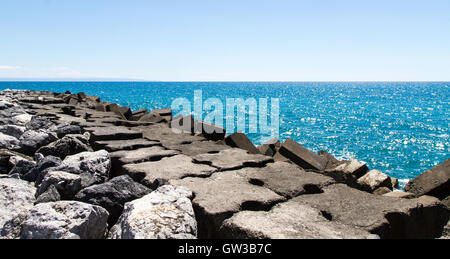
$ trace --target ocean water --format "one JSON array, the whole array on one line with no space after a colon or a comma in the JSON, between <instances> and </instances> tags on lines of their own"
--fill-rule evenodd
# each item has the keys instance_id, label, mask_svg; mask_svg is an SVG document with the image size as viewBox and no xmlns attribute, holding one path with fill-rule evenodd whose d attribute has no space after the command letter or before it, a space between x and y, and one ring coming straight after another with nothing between
<instances>
[{"instance_id":1,"label":"ocean water","mask_svg":"<svg viewBox=\"0 0 450 259\"><path fill-rule=\"evenodd\" d=\"M203 90L203 100L212 97L222 99L224 104L226 98L280 98L280 140L291 138L314 151L325 150L341 159L356 158L367 163L370 168L379 170L399 179L411 179L449 158L450 144L449 128L450 118L450 82L416 83L391 83L385 82L355 83L235 82L57 82L0 82L0 90L9 89L24 89L63 92L68 90L74 93L83 91L87 94L99 96L103 100L117 103L123 106L129 106L134 110L143 108L154 109L170 107L173 100L180 97L193 101L195 90ZM249 134L250 139L257 145L262 144L269 136L262 134Z\"/></svg>"}]
</instances>

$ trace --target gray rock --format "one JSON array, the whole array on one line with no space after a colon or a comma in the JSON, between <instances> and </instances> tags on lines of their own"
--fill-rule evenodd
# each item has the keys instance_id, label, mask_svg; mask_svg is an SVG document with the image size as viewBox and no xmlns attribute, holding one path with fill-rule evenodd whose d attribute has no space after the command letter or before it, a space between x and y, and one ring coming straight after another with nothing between
<instances>
[{"instance_id":1,"label":"gray rock","mask_svg":"<svg viewBox=\"0 0 450 259\"><path fill-rule=\"evenodd\" d=\"M364 164L359 161L355 159L352 159L348 161L338 161L333 158L328 158L327 167L323 173L328 176L332 177L339 183L344 183L351 187L358 188L359 186L357 182L359 178L360 178L370 171L366 164ZM322 157L324 154L322 152Z\"/></svg>"},{"instance_id":2,"label":"gray rock","mask_svg":"<svg viewBox=\"0 0 450 259\"><path fill-rule=\"evenodd\" d=\"M281 146L279 151L282 156L289 158L293 162L299 166L305 169L311 169L315 170L322 171L326 168L327 162L324 158L307 149L300 144L296 142L291 139L287 139Z\"/></svg>"},{"instance_id":3,"label":"gray rock","mask_svg":"<svg viewBox=\"0 0 450 259\"><path fill-rule=\"evenodd\" d=\"M61 165L62 161L60 158L51 156L43 157L42 154L37 154L36 157L37 164L29 173L26 177L29 181L34 181L36 182L36 186L40 185L45 176L48 172Z\"/></svg>"},{"instance_id":4,"label":"gray rock","mask_svg":"<svg viewBox=\"0 0 450 259\"><path fill-rule=\"evenodd\" d=\"M130 140L121 140L99 141L95 142L91 145L97 150L102 149L104 149L109 152L112 152L124 150L134 150L138 149L151 147L155 146L159 146L162 144L158 141L153 141L145 139L134 139Z\"/></svg>"},{"instance_id":5,"label":"gray rock","mask_svg":"<svg viewBox=\"0 0 450 259\"><path fill-rule=\"evenodd\" d=\"M21 126L11 125L2 125L4 126L0 126L0 132L6 135L7 135L17 138L15 139L19 139L24 132L25 132L26 128Z\"/></svg>"},{"instance_id":6,"label":"gray rock","mask_svg":"<svg viewBox=\"0 0 450 259\"><path fill-rule=\"evenodd\" d=\"M68 156L73 155L84 152L93 151L88 144L88 140L82 135L68 135L46 146L39 148L36 152L44 155L45 156L49 156L49 155L57 157L63 159Z\"/></svg>"},{"instance_id":7,"label":"gray rock","mask_svg":"<svg viewBox=\"0 0 450 259\"><path fill-rule=\"evenodd\" d=\"M408 192L414 193L417 196L428 195L443 199L450 195L450 159L447 159L446 161L439 165L429 170L412 180L406 185L405 190Z\"/></svg>"},{"instance_id":8,"label":"gray rock","mask_svg":"<svg viewBox=\"0 0 450 259\"><path fill-rule=\"evenodd\" d=\"M0 178L0 228L0 238L17 238L20 232L20 227L28 212L34 205L36 188L24 181L16 179L6 178Z\"/></svg>"},{"instance_id":9,"label":"gray rock","mask_svg":"<svg viewBox=\"0 0 450 259\"><path fill-rule=\"evenodd\" d=\"M140 184L133 181L128 175L117 177L103 184L95 185L86 188L82 190L75 196L75 200L81 201L87 203L100 206L106 209L109 213L109 218L108 222L110 226L114 225L121 214L125 203L142 197L150 193L150 189Z\"/></svg>"},{"instance_id":10,"label":"gray rock","mask_svg":"<svg viewBox=\"0 0 450 259\"><path fill-rule=\"evenodd\" d=\"M398 198L411 199L415 198L415 195L411 193L398 191L393 191L395 192L391 192L384 194L383 195L383 196L388 197Z\"/></svg>"},{"instance_id":11,"label":"gray rock","mask_svg":"<svg viewBox=\"0 0 450 259\"><path fill-rule=\"evenodd\" d=\"M68 123L64 123L62 124L61 124L56 127L56 131L58 138L62 138L67 135L72 134L81 134L81 127L77 125L72 125Z\"/></svg>"},{"instance_id":12,"label":"gray rock","mask_svg":"<svg viewBox=\"0 0 450 259\"><path fill-rule=\"evenodd\" d=\"M35 202L35 206L36 204L52 202L56 202L61 200L61 197L58 191L54 185L51 185L46 191L38 196Z\"/></svg>"},{"instance_id":13,"label":"gray rock","mask_svg":"<svg viewBox=\"0 0 450 259\"><path fill-rule=\"evenodd\" d=\"M188 189L180 187L175 188L171 186L166 185L142 198L133 201L126 204L123 213L118 222L111 230L109 234L109 238L114 239L195 239L197 235L197 225L194 213L190 199L193 195Z\"/></svg>"},{"instance_id":14,"label":"gray rock","mask_svg":"<svg viewBox=\"0 0 450 259\"><path fill-rule=\"evenodd\" d=\"M143 137L143 133L131 130L130 130L124 127L100 127L96 128L88 128L84 130L91 132L91 140L92 142L96 141L119 140L123 140L138 139Z\"/></svg>"},{"instance_id":15,"label":"gray rock","mask_svg":"<svg viewBox=\"0 0 450 259\"><path fill-rule=\"evenodd\" d=\"M9 173L11 175L17 174L23 179L28 181L32 181L32 179L29 179L27 176L32 169L36 166L36 163L32 161L24 160L19 160Z\"/></svg>"},{"instance_id":16,"label":"gray rock","mask_svg":"<svg viewBox=\"0 0 450 259\"><path fill-rule=\"evenodd\" d=\"M214 154L204 154L198 155L193 157L195 163L206 164L217 168L222 171L227 170L239 169L243 167L261 167L268 163L273 162L272 158L259 154L249 154L246 150L235 148L231 149L223 150L218 153Z\"/></svg>"},{"instance_id":17,"label":"gray rock","mask_svg":"<svg viewBox=\"0 0 450 259\"><path fill-rule=\"evenodd\" d=\"M176 179L180 179L191 176L192 177L207 177L217 171L217 169L206 165L198 164L194 164L192 158L184 155L175 155L177 156L163 158L162 160L154 162L148 162L137 164L128 164L123 167L123 172L129 175L137 181L153 189L156 189L161 186L167 184L169 180Z\"/></svg>"},{"instance_id":18,"label":"gray rock","mask_svg":"<svg viewBox=\"0 0 450 259\"><path fill-rule=\"evenodd\" d=\"M392 191L393 190L392 183L392 182L389 176L377 170L372 170L363 176L363 177L359 178L357 182L360 186L362 190L373 193L376 190L380 188L385 187Z\"/></svg>"},{"instance_id":19,"label":"gray rock","mask_svg":"<svg viewBox=\"0 0 450 259\"><path fill-rule=\"evenodd\" d=\"M257 147L260 153L264 155L273 157L275 154L276 150L274 149L269 145L263 144L265 145L262 145Z\"/></svg>"},{"instance_id":20,"label":"gray rock","mask_svg":"<svg viewBox=\"0 0 450 259\"><path fill-rule=\"evenodd\" d=\"M63 200L70 200L80 191L82 187L81 182L81 176L61 171L52 171L47 173L39 187L37 194L39 196L47 191L51 186L55 187Z\"/></svg>"},{"instance_id":21,"label":"gray rock","mask_svg":"<svg viewBox=\"0 0 450 259\"><path fill-rule=\"evenodd\" d=\"M5 134L0 132L0 148L10 149L11 150L15 150L19 149L20 145L20 141L16 138L12 136L8 135Z\"/></svg>"},{"instance_id":22,"label":"gray rock","mask_svg":"<svg viewBox=\"0 0 450 259\"><path fill-rule=\"evenodd\" d=\"M12 118L13 123L16 125L20 126L24 126L31 121L32 117L32 115L28 114L24 113L26 114L23 114L17 115Z\"/></svg>"},{"instance_id":23,"label":"gray rock","mask_svg":"<svg viewBox=\"0 0 450 259\"><path fill-rule=\"evenodd\" d=\"M20 237L22 239L99 239L104 238L107 226L108 212L101 207L74 201L58 201L60 202L44 203L38 204L30 210L22 226Z\"/></svg>"},{"instance_id":24,"label":"gray rock","mask_svg":"<svg viewBox=\"0 0 450 259\"><path fill-rule=\"evenodd\" d=\"M84 188L96 184L100 184L105 182L109 178L109 174L111 167L111 160L108 152L104 150L102 150L95 152L85 152L70 156L66 157L59 166L55 167L53 171L65 171L71 173L80 175L82 179L82 188Z\"/></svg>"},{"instance_id":25,"label":"gray rock","mask_svg":"<svg viewBox=\"0 0 450 259\"><path fill-rule=\"evenodd\" d=\"M221 144L217 144L216 142L210 141L198 141L200 142L196 142L189 144L177 145L165 146L166 148L179 151L183 154L191 157L202 154L214 154L226 149L229 149L229 146Z\"/></svg>"},{"instance_id":26,"label":"gray rock","mask_svg":"<svg viewBox=\"0 0 450 259\"><path fill-rule=\"evenodd\" d=\"M193 204L196 211L199 227L199 238L217 238L218 231L223 221L239 211L250 210L265 210L269 209L275 204L286 199L267 188L250 183L248 178L234 171L225 171L227 172L214 173L211 177L207 178L190 177L179 180L171 180L169 184L177 186L184 186L190 189L194 194Z\"/></svg>"},{"instance_id":27,"label":"gray rock","mask_svg":"<svg viewBox=\"0 0 450 259\"><path fill-rule=\"evenodd\" d=\"M241 133L238 132L228 136L225 139L225 143L230 146L236 148L238 148L246 150L251 154L261 154L259 151L248 138L245 134Z\"/></svg>"},{"instance_id":28,"label":"gray rock","mask_svg":"<svg viewBox=\"0 0 450 259\"><path fill-rule=\"evenodd\" d=\"M44 130L28 130L23 134L19 140L20 140L21 152L27 155L34 155L35 152L41 147L49 144L57 140L58 139L55 133L49 133Z\"/></svg>"},{"instance_id":29,"label":"gray rock","mask_svg":"<svg viewBox=\"0 0 450 259\"><path fill-rule=\"evenodd\" d=\"M43 117L39 116L33 116L31 120L26 124L26 128L29 130L36 130L34 131L41 130L45 130L50 128L55 125L53 122Z\"/></svg>"},{"instance_id":30,"label":"gray rock","mask_svg":"<svg viewBox=\"0 0 450 259\"><path fill-rule=\"evenodd\" d=\"M372 193L375 195L382 195L387 194L392 192L392 190L386 187L382 187L377 189Z\"/></svg>"}]
</instances>

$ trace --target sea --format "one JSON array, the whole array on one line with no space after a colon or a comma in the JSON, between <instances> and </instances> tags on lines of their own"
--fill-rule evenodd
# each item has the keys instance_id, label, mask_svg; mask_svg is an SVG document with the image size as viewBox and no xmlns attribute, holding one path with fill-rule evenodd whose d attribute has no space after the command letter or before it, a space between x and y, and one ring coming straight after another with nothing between
<instances>
[{"instance_id":1,"label":"sea","mask_svg":"<svg viewBox=\"0 0 450 259\"><path fill-rule=\"evenodd\" d=\"M324 149L339 159L348 159L355 158L368 164L371 169L376 169L400 180L401 188L411 179L415 177L450 158L450 82L0 82L0 90L9 89L23 89L62 92L70 91L74 93L82 92L98 96L103 100L130 107L134 110L145 108L150 109L170 108L175 99L184 98L194 103L194 91L202 91L203 102L209 98L218 98L225 104L227 98L240 98L244 99L279 98L279 138L283 141L290 138L316 152ZM254 144L259 145L267 141L270 135L261 133L247 134Z\"/></svg>"}]
</instances>

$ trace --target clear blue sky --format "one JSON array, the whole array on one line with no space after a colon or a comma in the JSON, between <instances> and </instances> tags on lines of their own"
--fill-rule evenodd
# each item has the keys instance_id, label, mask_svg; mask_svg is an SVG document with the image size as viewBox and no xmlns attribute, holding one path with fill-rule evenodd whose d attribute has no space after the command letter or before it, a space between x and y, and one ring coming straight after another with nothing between
<instances>
[{"instance_id":1,"label":"clear blue sky","mask_svg":"<svg viewBox=\"0 0 450 259\"><path fill-rule=\"evenodd\" d=\"M450 81L450 0L340 0L271 0L158 0L0 0L0 78L10 77L69 78L127 78L164 81L360 81L366 80L387 81Z\"/></svg>"}]
</instances>

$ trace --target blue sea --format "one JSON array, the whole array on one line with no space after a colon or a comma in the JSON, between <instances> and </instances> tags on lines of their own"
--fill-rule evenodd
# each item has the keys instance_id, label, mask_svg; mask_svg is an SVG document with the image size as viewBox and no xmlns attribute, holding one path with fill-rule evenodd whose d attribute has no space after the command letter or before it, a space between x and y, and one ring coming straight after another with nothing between
<instances>
[{"instance_id":1,"label":"blue sea","mask_svg":"<svg viewBox=\"0 0 450 259\"><path fill-rule=\"evenodd\" d=\"M0 82L0 90L9 89L24 89L63 92L68 90L74 93L81 92L98 96L103 100L117 103L123 106L128 106L135 110L143 108L154 109L170 107L173 100L180 97L194 101L194 90L203 90L203 100L213 97L221 99L225 103L225 98L280 98L280 137L282 141L290 137L313 151L325 150L341 159L356 158L367 163L370 168L379 170L399 179L411 179L448 159L450 151L450 82L421 82L399 83L391 82L351 83L249 82ZM266 141L269 136L262 134L248 134L252 141L258 145Z\"/></svg>"}]
</instances>

